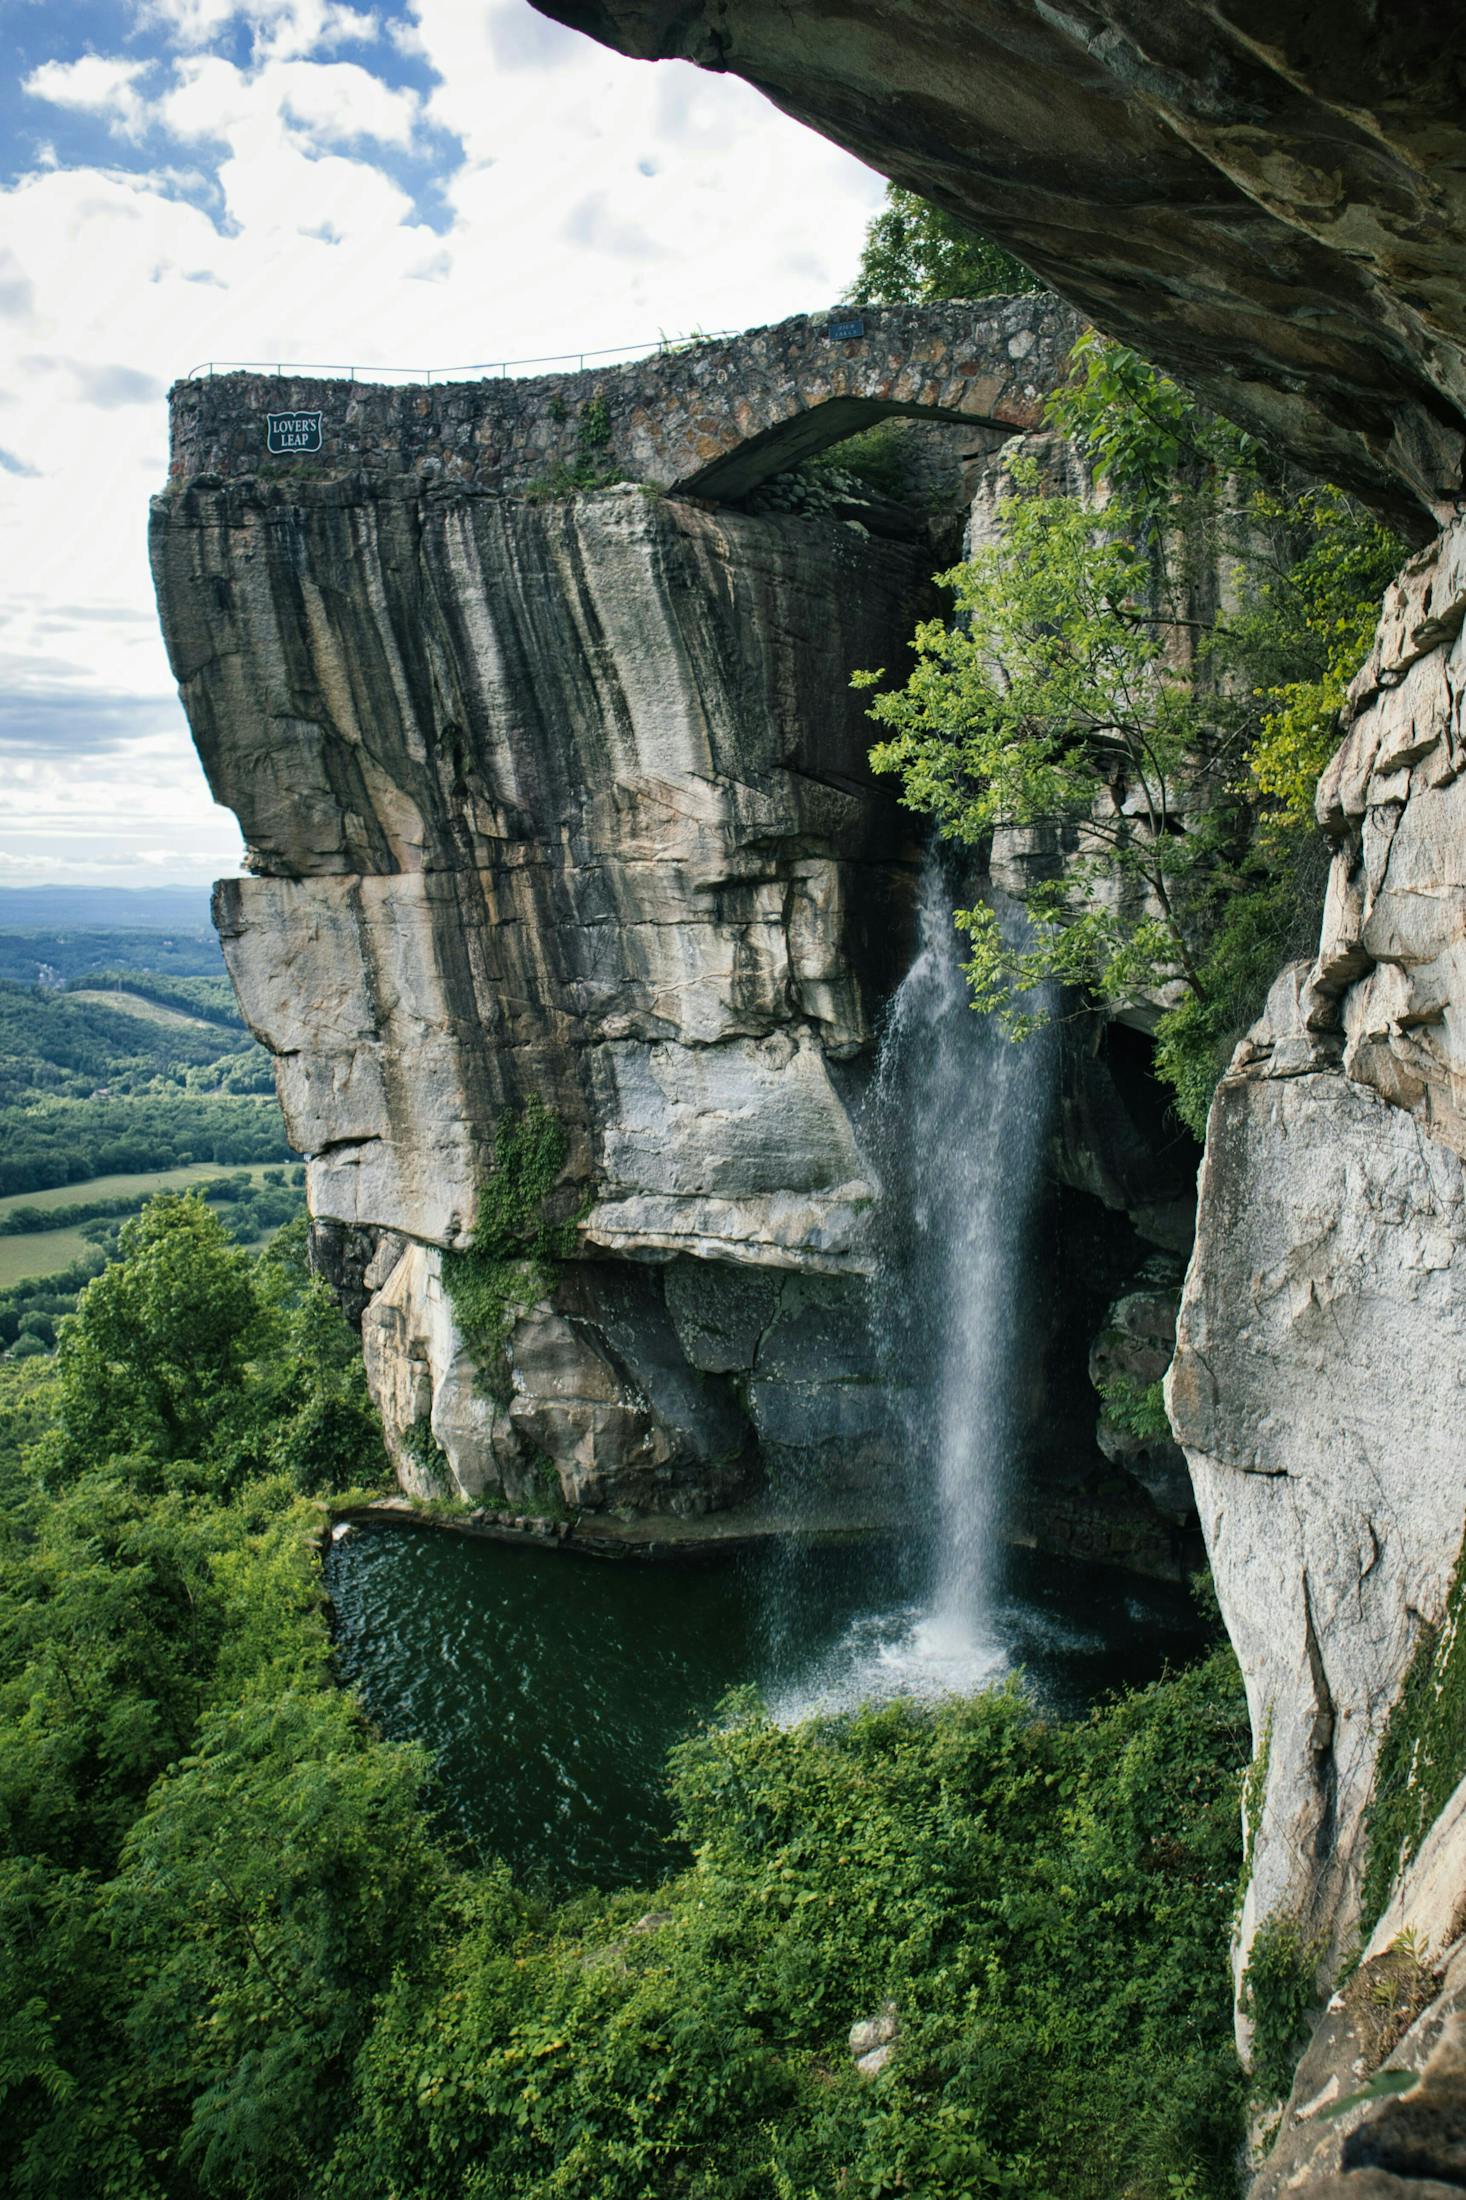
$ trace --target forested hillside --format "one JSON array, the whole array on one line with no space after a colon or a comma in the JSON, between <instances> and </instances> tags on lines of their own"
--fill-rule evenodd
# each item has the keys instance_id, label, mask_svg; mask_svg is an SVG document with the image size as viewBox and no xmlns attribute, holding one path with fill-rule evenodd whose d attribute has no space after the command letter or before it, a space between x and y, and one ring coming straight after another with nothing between
<instances>
[{"instance_id":1,"label":"forested hillside","mask_svg":"<svg viewBox=\"0 0 1466 2200\"><path fill-rule=\"evenodd\" d=\"M139 2200L298 2200L301 2194L495 2200L750 2200L1008 2194L1030 2200L1217 2200L1229 2190L1239 2102L1222 1950L1237 1876L1242 1705L1228 1654L1071 1724L1044 1719L1018 1686L935 1709L904 1705L783 1730L749 1698L677 1753L671 1777L681 1832L655 1889L561 1897L468 1858L446 1834L426 1751L382 1742L335 1680L317 1561L322 1492L387 1475L354 1341L290 1232L254 1261L196 1199L159 1201L125 1229L122 1259L89 1288L52 1364L0 1368L0 1818L7 1854L0 1868L0 2093L13 2193ZM852 2021L890 2039L899 2009L900 2048L877 2085L852 2062Z\"/></svg>"},{"instance_id":2,"label":"forested hillside","mask_svg":"<svg viewBox=\"0 0 1466 2200\"><path fill-rule=\"evenodd\" d=\"M241 1024L214 933L52 925L41 930L0 929L0 1312L0 1356L24 1358L53 1349L59 1320L75 1308L78 1293L116 1249L120 1227L155 1192L188 1187L200 1189L239 1242L256 1245L303 1208L303 1173L284 1140L268 1057Z\"/></svg>"},{"instance_id":3,"label":"forested hillside","mask_svg":"<svg viewBox=\"0 0 1466 2200\"><path fill-rule=\"evenodd\" d=\"M0 933L0 1101L7 1133L0 1159L0 1198L120 1173L165 1169L197 1163L254 1164L288 1160L267 1057L240 1024L214 938L93 930L74 933Z\"/></svg>"}]
</instances>

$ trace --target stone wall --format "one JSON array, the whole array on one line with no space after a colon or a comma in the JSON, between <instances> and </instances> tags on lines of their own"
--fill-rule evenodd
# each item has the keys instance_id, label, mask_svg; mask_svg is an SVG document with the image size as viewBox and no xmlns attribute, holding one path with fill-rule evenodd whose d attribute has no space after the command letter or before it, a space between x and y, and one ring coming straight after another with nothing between
<instances>
[{"instance_id":1,"label":"stone wall","mask_svg":"<svg viewBox=\"0 0 1466 2200\"><path fill-rule=\"evenodd\" d=\"M1037 425L1044 399L1060 378L1080 324L1056 299L1023 297L963 305L863 308L857 337L832 336L848 316L804 315L731 338L692 342L628 364L548 377L402 386L303 377L221 374L178 383L171 394L171 479L180 482L206 477L286 482L354 473L504 491L565 484L564 476L631 481L723 499L743 496L769 476L882 416L916 415L1021 431ZM267 415L321 412L320 453L272 456L267 449Z\"/></svg>"}]
</instances>

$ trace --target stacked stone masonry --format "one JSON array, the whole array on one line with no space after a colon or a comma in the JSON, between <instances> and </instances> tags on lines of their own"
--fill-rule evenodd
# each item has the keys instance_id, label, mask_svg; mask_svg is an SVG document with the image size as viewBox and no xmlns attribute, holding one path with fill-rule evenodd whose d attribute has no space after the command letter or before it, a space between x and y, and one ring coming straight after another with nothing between
<instances>
[{"instance_id":1,"label":"stacked stone masonry","mask_svg":"<svg viewBox=\"0 0 1466 2200\"><path fill-rule=\"evenodd\" d=\"M174 386L170 477L177 483L207 477L289 481L355 473L518 493L566 486L572 474L724 499L744 496L764 479L884 416L913 415L1024 432L1038 425L1044 398L1061 377L1080 323L1058 300L1023 297L963 305L876 308L803 316L729 338L696 340L627 364L545 377L406 386L253 374L204 375ZM268 415L317 412L323 417L320 454L269 454ZM832 334L855 324L860 336Z\"/></svg>"},{"instance_id":2,"label":"stacked stone masonry","mask_svg":"<svg viewBox=\"0 0 1466 2200\"><path fill-rule=\"evenodd\" d=\"M1463 40L1458 11L1446 5L1382 9L1371 0L1336 0L1326 9L1292 0L966 0L960 9L928 0L608 0L533 0L542 12L639 58L677 58L743 77L774 103L1015 253L1104 330L1156 360L1315 475L1358 489L1421 540L1459 509L1466 444L1466 133L1460 91Z\"/></svg>"}]
</instances>

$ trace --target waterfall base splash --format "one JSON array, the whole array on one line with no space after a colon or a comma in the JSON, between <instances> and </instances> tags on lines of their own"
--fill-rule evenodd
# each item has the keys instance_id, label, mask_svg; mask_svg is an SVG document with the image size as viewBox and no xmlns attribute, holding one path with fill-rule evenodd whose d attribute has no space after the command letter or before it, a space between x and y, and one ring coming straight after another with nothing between
<instances>
[{"instance_id":1,"label":"waterfall base splash","mask_svg":"<svg viewBox=\"0 0 1466 2200\"><path fill-rule=\"evenodd\" d=\"M893 1699L932 1701L951 1695L976 1693L1002 1679L1014 1663L999 1627L983 1637L965 1623L916 1603L858 1615L840 1638L809 1670L770 1696L770 1712L783 1725L814 1715L835 1715Z\"/></svg>"}]
</instances>

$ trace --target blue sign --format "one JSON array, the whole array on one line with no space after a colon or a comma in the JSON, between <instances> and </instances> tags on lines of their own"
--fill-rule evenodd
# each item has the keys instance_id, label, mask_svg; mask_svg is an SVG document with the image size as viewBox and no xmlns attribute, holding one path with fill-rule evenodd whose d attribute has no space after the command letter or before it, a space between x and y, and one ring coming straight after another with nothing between
<instances>
[{"instance_id":1,"label":"blue sign","mask_svg":"<svg viewBox=\"0 0 1466 2200\"><path fill-rule=\"evenodd\" d=\"M857 314L849 314L833 317L828 321L826 333L829 339L834 340L862 338L865 333L863 317Z\"/></svg>"},{"instance_id":2,"label":"blue sign","mask_svg":"<svg viewBox=\"0 0 1466 2200\"><path fill-rule=\"evenodd\" d=\"M267 448L269 453L278 455L319 453L322 449L322 413L318 411L304 412L267 413Z\"/></svg>"}]
</instances>

